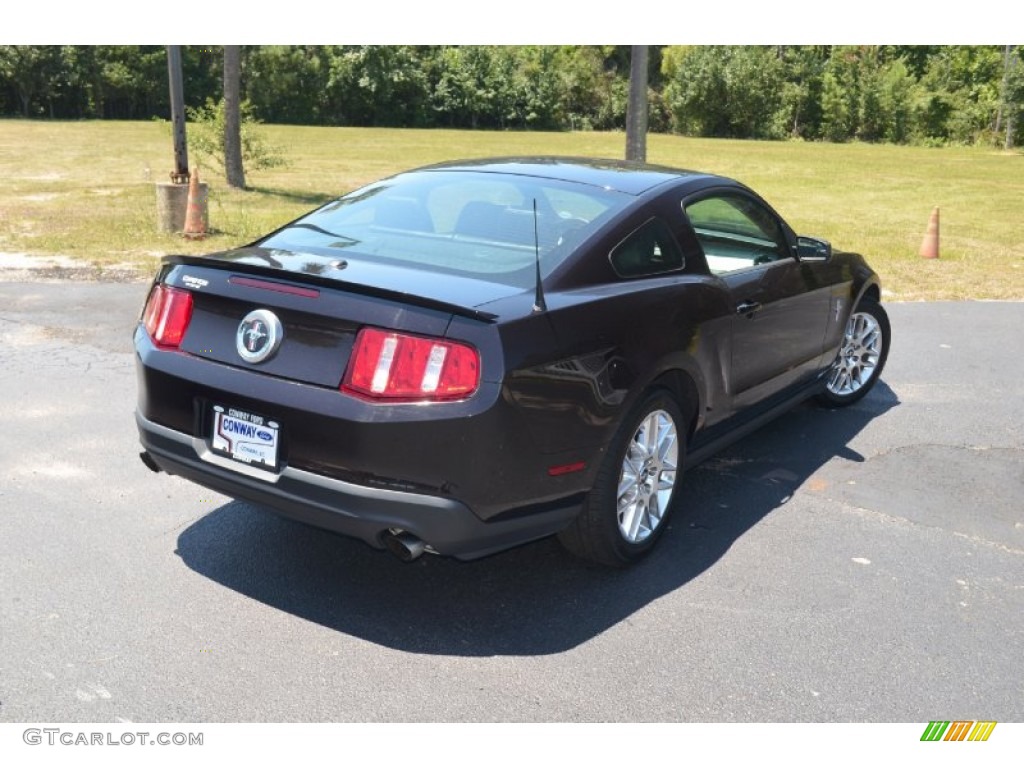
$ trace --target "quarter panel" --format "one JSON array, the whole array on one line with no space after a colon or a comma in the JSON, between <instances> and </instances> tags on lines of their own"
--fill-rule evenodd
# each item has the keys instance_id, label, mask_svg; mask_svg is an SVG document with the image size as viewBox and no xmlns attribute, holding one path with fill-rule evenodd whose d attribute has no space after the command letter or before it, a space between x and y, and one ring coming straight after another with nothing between
<instances>
[{"instance_id":1,"label":"quarter panel","mask_svg":"<svg viewBox=\"0 0 1024 768\"><path fill-rule=\"evenodd\" d=\"M548 295L548 316L554 336L553 354L546 359L510 370L504 386L505 397L519 408L538 448L545 453L569 453L579 450L581 458L604 449L624 414L660 375L673 370L685 371L697 385L702 413L714 419L726 405L723 382L729 354L729 307L724 290L711 278L683 275L632 281Z\"/></svg>"}]
</instances>

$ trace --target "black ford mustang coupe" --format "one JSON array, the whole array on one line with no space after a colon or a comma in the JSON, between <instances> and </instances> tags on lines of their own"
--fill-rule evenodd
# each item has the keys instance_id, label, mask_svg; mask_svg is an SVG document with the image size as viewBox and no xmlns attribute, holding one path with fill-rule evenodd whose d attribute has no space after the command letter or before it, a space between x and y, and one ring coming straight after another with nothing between
<instances>
[{"instance_id":1,"label":"black ford mustang coupe","mask_svg":"<svg viewBox=\"0 0 1024 768\"><path fill-rule=\"evenodd\" d=\"M859 255L835 251L824 241L797 236L768 204L746 186L724 177L653 166L563 158L522 158L447 163L396 175L347 194L244 248L198 257L168 256L154 281L134 336L139 388L137 418L145 464L297 519L387 548L407 561L427 552L470 559L553 534L581 557L614 566L632 563L651 551L681 499L683 470L803 399L814 396L837 407L866 395L885 366L890 334L877 276Z\"/></svg>"}]
</instances>

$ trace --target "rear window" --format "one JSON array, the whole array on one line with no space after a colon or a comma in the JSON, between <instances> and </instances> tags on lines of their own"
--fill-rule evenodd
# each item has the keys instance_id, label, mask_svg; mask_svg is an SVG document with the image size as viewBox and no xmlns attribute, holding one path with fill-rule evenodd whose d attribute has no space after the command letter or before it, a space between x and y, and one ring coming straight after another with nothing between
<instances>
[{"instance_id":1,"label":"rear window","mask_svg":"<svg viewBox=\"0 0 1024 768\"><path fill-rule=\"evenodd\" d=\"M345 258L401 264L419 269L485 278L496 282L525 287L533 285L538 250L543 275L554 269L600 224L632 199L629 195L586 185L527 176L459 171L430 171L405 174L364 187L320 208L261 241L259 245L272 249L336 251Z\"/></svg>"}]
</instances>

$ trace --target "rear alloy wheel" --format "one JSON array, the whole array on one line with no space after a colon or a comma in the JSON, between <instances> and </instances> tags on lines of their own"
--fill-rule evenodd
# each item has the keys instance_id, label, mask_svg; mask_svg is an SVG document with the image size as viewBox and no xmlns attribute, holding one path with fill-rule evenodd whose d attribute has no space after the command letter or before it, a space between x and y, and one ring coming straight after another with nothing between
<instances>
[{"instance_id":1,"label":"rear alloy wheel","mask_svg":"<svg viewBox=\"0 0 1024 768\"><path fill-rule=\"evenodd\" d=\"M887 313L877 302L865 297L850 316L838 354L826 376L824 389L819 398L823 403L834 406L846 406L864 397L876 382L885 364L889 348L891 331Z\"/></svg>"},{"instance_id":2,"label":"rear alloy wheel","mask_svg":"<svg viewBox=\"0 0 1024 768\"><path fill-rule=\"evenodd\" d=\"M684 422L679 408L668 392L656 391L647 397L623 423L614 437L583 509L572 525L560 534L560 539L569 551L585 559L612 566L624 566L639 560L652 549L666 527L676 499L685 447Z\"/></svg>"}]
</instances>

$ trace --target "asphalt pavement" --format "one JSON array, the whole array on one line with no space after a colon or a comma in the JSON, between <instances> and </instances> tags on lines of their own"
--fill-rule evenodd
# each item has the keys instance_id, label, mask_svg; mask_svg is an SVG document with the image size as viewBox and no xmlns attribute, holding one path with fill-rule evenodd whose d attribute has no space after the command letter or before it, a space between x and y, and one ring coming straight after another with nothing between
<instances>
[{"instance_id":1,"label":"asphalt pavement","mask_svg":"<svg viewBox=\"0 0 1024 768\"><path fill-rule=\"evenodd\" d=\"M614 573L577 562L550 539L468 564L429 556L408 565L363 544L304 526L145 468L139 460L133 413L136 394L130 339L147 284L65 281L0 283L0 722L466 721L845 721L1024 720L1024 355L1020 355L1024 303L890 303L894 343L881 383L862 403L840 412L805 404L686 475L684 509L653 556L634 569Z\"/></svg>"}]
</instances>

